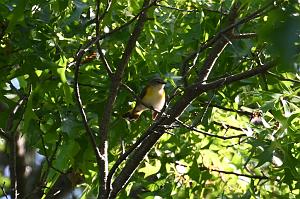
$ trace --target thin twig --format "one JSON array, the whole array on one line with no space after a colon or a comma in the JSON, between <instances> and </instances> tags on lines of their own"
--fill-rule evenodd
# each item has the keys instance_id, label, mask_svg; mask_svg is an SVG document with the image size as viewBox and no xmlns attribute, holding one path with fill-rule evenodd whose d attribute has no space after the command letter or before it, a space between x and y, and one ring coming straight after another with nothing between
<instances>
[{"instance_id":1,"label":"thin twig","mask_svg":"<svg viewBox=\"0 0 300 199\"><path fill-rule=\"evenodd\" d=\"M267 74L268 74L275 77L276 78L282 81L289 81L295 83L300 83L300 81L298 80L286 78L283 77L274 73L268 71Z\"/></svg>"},{"instance_id":2,"label":"thin twig","mask_svg":"<svg viewBox=\"0 0 300 199\"><path fill-rule=\"evenodd\" d=\"M102 49L98 41L96 44L98 52L100 56L100 58L104 66L104 67L106 70L111 80L113 77L113 72L103 52L102 53Z\"/></svg>"},{"instance_id":3,"label":"thin twig","mask_svg":"<svg viewBox=\"0 0 300 199\"><path fill-rule=\"evenodd\" d=\"M238 131L242 131L243 132L245 131L241 128L226 124L215 121L213 121L213 124L220 126L227 130L228 129L232 129Z\"/></svg>"},{"instance_id":4,"label":"thin twig","mask_svg":"<svg viewBox=\"0 0 300 199\"><path fill-rule=\"evenodd\" d=\"M245 177L253 179L268 179L266 180L270 179L269 177L265 176L253 175L245 174L235 173L237 172L226 171L214 169L210 169L206 167L199 167L200 170L204 170L217 172L227 174L231 174L233 175Z\"/></svg>"},{"instance_id":5,"label":"thin twig","mask_svg":"<svg viewBox=\"0 0 300 199\"><path fill-rule=\"evenodd\" d=\"M7 194L5 190L5 182L4 180L3 185L0 186L3 194L4 195L6 199L9 199Z\"/></svg>"},{"instance_id":6,"label":"thin twig","mask_svg":"<svg viewBox=\"0 0 300 199\"><path fill-rule=\"evenodd\" d=\"M197 8L191 10L185 9L177 8L173 6L170 6L159 4L154 5L156 6L169 9L182 12L199 12L201 11ZM201 8L201 10L215 13L225 15L226 15L229 13L225 13L221 11L211 9L207 8Z\"/></svg>"},{"instance_id":7,"label":"thin twig","mask_svg":"<svg viewBox=\"0 0 300 199\"><path fill-rule=\"evenodd\" d=\"M44 152L48 168L47 166L47 168L45 172L45 176L44 174L45 178L49 171L49 168L51 168L61 174L63 174L65 173L61 171L53 166L52 163L54 155L54 153L51 157L51 159L49 159L47 152L47 151L43 135L41 134L43 133L40 133L40 137L41 139L42 145ZM45 180L44 178L43 180ZM56 154L56 151L55 152Z\"/></svg>"},{"instance_id":8,"label":"thin twig","mask_svg":"<svg viewBox=\"0 0 300 199\"><path fill-rule=\"evenodd\" d=\"M156 6L169 9L183 12L200 12L196 9L192 10L183 9L170 6L163 5L156 3L155 6Z\"/></svg>"},{"instance_id":9,"label":"thin twig","mask_svg":"<svg viewBox=\"0 0 300 199\"><path fill-rule=\"evenodd\" d=\"M6 133L1 127L0 129L0 137L1 137L6 140L8 141L9 139L8 133L7 135Z\"/></svg>"},{"instance_id":10,"label":"thin twig","mask_svg":"<svg viewBox=\"0 0 300 199\"><path fill-rule=\"evenodd\" d=\"M213 94L210 98L208 102L205 107L201 117L200 120L194 121L193 120L192 126L194 127L198 125L200 122L201 124L204 118L207 113L208 109L210 106L213 99L215 95L216 89L215 91L214 89Z\"/></svg>"},{"instance_id":11,"label":"thin twig","mask_svg":"<svg viewBox=\"0 0 300 199\"><path fill-rule=\"evenodd\" d=\"M244 115L250 115L253 113L251 112L245 111L233 109L231 108L227 108L223 106L215 104L209 104L210 107L214 107L222 110L233 112ZM209 103L207 102L203 102L202 100L201 104L206 105Z\"/></svg>"},{"instance_id":12,"label":"thin twig","mask_svg":"<svg viewBox=\"0 0 300 199\"><path fill-rule=\"evenodd\" d=\"M242 134L230 136L227 136L227 137L214 134L209 133L198 129L194 127L187 125L183 122L178 119L175 119L177 123L178 123L182 126L188 129L207 136L214 137L225 140L237 138L240 138L246 136L246 134Z\"/></svg>"},{"instance_id":13,"label":"thin twig","mask_svg":"<svg viewBox=\"0 0 300 199\"><path fill-rule=\"evenodd\" d=\"M106 5L106 6L103 13L99 16L99 11L100 13L99 8L100 3L99 0L97 0L97 12L98 16L95 18L97 19L96 26L98 26L98 31L99 29L99 25L102 21L108 12L111 6L112 2L112 0L107 0ZM97 30L96 31L97 33Z\"/></svg>"},{"instance_id":14,"label":"thin twig","mask_svg":"<svg viewBox=\"0 0 300 199\"><path fill-rule=\"evenodd\" d=\"M77 54L75 66L74 86L75 93L74 91L76 101L81 115L83 124L92 144L92 147L94 151L98 165L100 162L102 158L95 139L94 135L89 126L88 123L85 111L84 111L81 98L80 96L79 83L78 85L79 76L79 72L80 64L84 51L83 52L81 48Z\"/></svg>"},{"instance_id":15,"label":"thin twig","mask_svg":"<svg viewBox=\"0 0 300 199\"><path fill-rule=\"evenodd\" d=\"M256 38L257 36L257 34L255 33L243 33L239 34L233 34L231 38L231 39L235 40L246 39Z\"/></svg>"},{"instance_id":16,"label":"thin twig","mask_svg":"<svg viewBox=\"0 0 300 199\"><path fill-rule=\"evenodd\" d=\"M99 16L100 10L100 0L97 0L96 3L97 3L96 12L96 36L99 37L100 35L100 25L101 21L102 21L109 10L111 6L112 0L107 0L106 6L104 11L101 16ZM110 78L112 79L113 73L110 66L109 65L102 51L99 41L97 42L96 43L97 49L100 56L100 58Z\"/></svg>"}]
</instances>

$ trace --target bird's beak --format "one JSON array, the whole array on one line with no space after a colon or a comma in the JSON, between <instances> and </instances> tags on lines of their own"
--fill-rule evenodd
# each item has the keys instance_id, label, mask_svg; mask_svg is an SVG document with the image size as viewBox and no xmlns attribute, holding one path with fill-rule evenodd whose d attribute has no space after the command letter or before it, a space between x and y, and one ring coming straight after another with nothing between
<instances>
[{"instance_id":1,"label":"bird's beak","mask_svg":"<svg viewBox=\"0 0 300 199\"><path fill-rule=\"evenodd\" d=\"M160 83L162 84L166 84L168 83L163 80L162 79Z\"/></svg>"}]
</instances>

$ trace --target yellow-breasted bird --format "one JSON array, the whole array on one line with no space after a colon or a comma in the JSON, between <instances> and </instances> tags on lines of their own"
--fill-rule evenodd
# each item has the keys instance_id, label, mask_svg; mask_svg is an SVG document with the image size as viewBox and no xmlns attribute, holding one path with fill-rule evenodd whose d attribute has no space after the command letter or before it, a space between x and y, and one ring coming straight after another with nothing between
<instances>
[{"instance_id":1,"label":"yellow-breasted bird","mask_svg":"<svg viewBox=\"0 0 300 199\"><path fill-rule=\"evenodd\" d=\"M152 119L155 120L159 112L163 109L165 102L166 96L164 88L166 83L166 82L159 78L155 78L151 80L150 80L146 87L143 90L140 96L140 102L138 101L133 109L123 115L124 118L130 120L134 120L138 119L142 112L150 108L152 109Z\"/></svg>"}]
</instances>

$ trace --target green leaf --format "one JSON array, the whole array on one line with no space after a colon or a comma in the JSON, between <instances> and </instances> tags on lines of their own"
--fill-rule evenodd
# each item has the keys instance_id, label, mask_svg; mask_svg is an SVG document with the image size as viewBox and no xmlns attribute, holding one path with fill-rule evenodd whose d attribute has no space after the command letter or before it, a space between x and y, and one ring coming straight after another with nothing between
<instances>
[{"instance_id":1,"label":"green leaf","mask_svg":"<svg viewBox=\"0 0 300 199\"><path fill-rule=\"evenodd\" d=\"M257 158L259 162L258 163L256 166L256 167L260 167L261 166L265 163L268 162L272 162L273 153L273 149L270 147L266 148L265 148L263 152L259 154L256 158Z\"/></svg>"},{"instance_id":2,"label":"green leaf","mask_svg":"<svg viewBox=\"0 0 300 199\"><path fill-rule=\"evenodd\" d=\"M145 162L145 166L139 169L139 172L141 172L145 174L144 177L145 178L152 175L157 173L160 170L161 166L161 161L160 161L156 159L154 162L154 165L149 164L151 163Z\"/></svg>"},{"instance_id":3,"label":"green leaf","mask_svg":"<svg viewBox=\"0 0 300 199\"><path fill-rule=\"evenodd\" d=\"M73 165L74 161L74 158L79 151L80 150L80 146L76 141L72 139L69 139L65 141L59 149L58 154L54 163L54 165L56 168L60 168L60 170L65 170L69 168Z\"/></svg>"},{"instance_id":4,"label":"green leaf","mask_svg":"<svg viewBox=\"0 0 300 199\"><path fill-rule=\"evenodd\" d=\"M199 168L198 165L197 161L195 160L193 160L193 163L189 170L188 174L194 181L198 182L200 178L200 173L201 173Z\"/></svg>"}]
</instances>

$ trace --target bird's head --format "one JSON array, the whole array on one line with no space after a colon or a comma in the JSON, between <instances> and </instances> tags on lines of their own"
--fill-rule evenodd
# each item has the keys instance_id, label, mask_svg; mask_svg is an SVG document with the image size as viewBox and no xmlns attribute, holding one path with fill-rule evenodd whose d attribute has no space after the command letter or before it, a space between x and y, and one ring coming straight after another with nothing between
<instances>
[{"instance_id":1,"label":"bird's head","mask_svg":"<svg viewBox=\"0 0 300 199\"><path fill-rule=\"evenodd\" d=\"M155 78L151 80L150 79L149 85L152 86L159 87L163 88L164 87L166 83L163 79L159 78Z\"/></svg>"}]
</instances>

